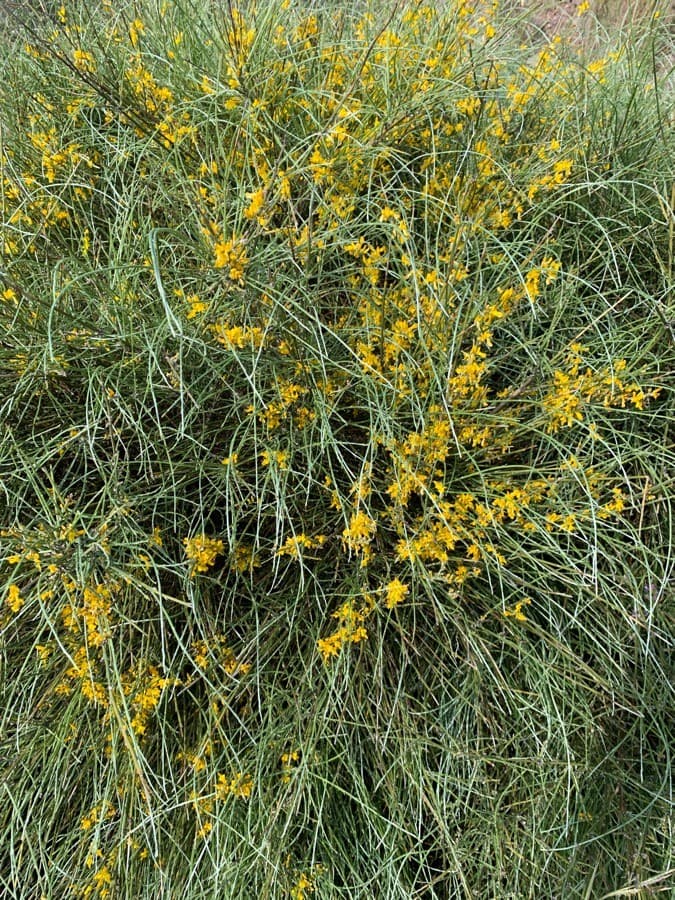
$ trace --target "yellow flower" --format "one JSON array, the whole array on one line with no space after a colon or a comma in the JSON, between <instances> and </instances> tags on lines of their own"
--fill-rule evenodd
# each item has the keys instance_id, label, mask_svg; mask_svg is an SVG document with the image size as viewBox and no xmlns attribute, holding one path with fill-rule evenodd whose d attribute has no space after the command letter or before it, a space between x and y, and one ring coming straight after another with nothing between
<instances>
[{"instance_id":1,"label":"yellow flower","mask_svg":"<svg viewBox=\"0 0 675 900\"><path fill-rule=\"evenodd\" d=\"M195 293L185 298L190 307L187 313L187 318L192 319L205 312L208 308L208 303L200 299Z\"/></svg>"},{"instance_id":2,"label":"yellow flower","mask_svg":"<svg viewBox=\"0 0 675 900\"><path fill-rule=\"evenodd\" d=\"M141 19L136 18L129 26L129 33L130 41L133 47L137 47L138 43L139 35L145 31L145 26Z\"/></svg>"},{"instance_id":3,"label":"yellow flower","mask_svg":"<svg viewBox=\"0 0 675 900\"><path fill-rule=\"evenodd\" d=\"M528 596L516 602L513 607L505 609L503 613L504 617L512 617L521 622L527 621L527 617L522 610L524 606L531 605L531 600Z\"/></svg>"},{"instance_id":4,"label":"yellow flower","mask_svg":"<svg viewBox=\"0 0 675 900\"><path fill-rule=\"evenodd\" d=\"M325 535L319 535L313 538L303 533L297 535L288 537L284 543L277 552L278 557L286 555L296 560L301 559L301 551L305 549L309 550L321 548L327 539Z\"/></svg>"},{"instance_id":5,"label":"yellow flower","mask_svg":"<svg viewBox=\"0 0 675 900\"><path fill-rule=\"evenodd\" d=\"M257 191L248 193L245 195L250 202L244 211L244 217L248 219L260 219L259 214L264 205L264 189L260 187Z\"/></svg>"},{"instance_id":6,"label":"yellow flower","mask_svg":"<svg viewBox=\"0 0 675 900\"><path fill-rule=\"evenodd\" d=\"M320 183L328 179L330 175L333 162L331 159L324 157L319 149L315 148L310 158L310 168L313 178L316 183Z\"/></svg>"},{"instance_id":7,"label":"yellow flower","mask_svg":"<svg viewBox=\"0 0 675 900\"><path fill-rule=\"evenodd\" d=\"M292 773L294 769L299 762L300 756L299 751L295 750L288 753L282 754L280 758L282 769L281 781L285 784L290 783Z\"/></svg>"},{"instance_id":8,"label":"yellow flower","mask_svg":"<svg viewBox=\"0 0 675 900\"><path fill-rule=\"evenodd\" d=\"M192 577L198 572L205 572L214 564L217 556L223 553L224 549L224 545L222 540L208 537L204 534L189 538L183 539L186 557L193 563L191 571Z\"/></svg>"},{"instance_id":9,"label":"yellow flower","mask_svg":"<svg viewBox=\"0 0 675 900\"><path fill-rule=\"evenodd\" d=\"M469 117L473 116L481 109L481 99L474 95L468 97L459 99L455 105L457 110Z\"/></svg>"},{"instance_id":10,"label":"yellow flower","mask_svg":"<svg viewBox=\"0 0 675 900\"><path fill-rule=\"evenodd\" d=\"M403 601L409 592L409 587L396 578L387 584L386 589L386 595L385 604L388 609L392 609L393 608Z\"/></svg>"},{"instance_id":11,"label":"yellow flower","mask_svg":"<svg viewBox=\"0 0 675 900\"><path fill-rule=\"evenodd\" d=\"M44 665L47 661L52 652L52 648L48 645L36 644L35 647L40 663Z\"/></svg>"},{"instance_id":12,"label":"yellow flower","mask_svg":"<svg viewBox=\"0 0 675 900\"><path fill-rule=\"evenodd\" d=\"M553 180L555 184L563 184L566 179L570 177L573 165L573 161L570 159L563 159L555 162L553 169Z\"/></svg>"},{"instance_id":13,"label":"yellow flower","mask_svg":"<svg viewBox=\"0 0 675 900\"><path fill-rule=\"evenodd\" d=\"M104 866L96 871L92 877L92 885L98 893L99 897L108 897L110 893L106 886L112 884L112 876L108 867Z\"/></svg>"},{"instance_id":14,"label":"yellow flower","mask_svg":"<svg viewBox=\"0 0 675 900\"><path fill-rule=\"evenodd\" d=\"M94 57L91 53L76 48L73 53L73 61L76 69L82 72L90 72L95 71Z\"/></svg>"},{"instance_id":15,"label":"yellow flower","mask_svg":"<svg viewBox=\"0 0 675 900\"><path fill-rule=\"evenodd\" d=\"M607 519L613 514L618 515L623 512L625 505L625 496L620 487L612 487L613 499L598 509L598 517L602 519Z\"/></svg>"},{"instance_id":16,"label":"yellow flower","mask_svg":"<svg viewBox=\"0 0 675 900\"><path fill-rule=\"evenodd\" d=\"M342 535L344 546L348 549L363 552L367 549L375 534L376 530L376 523L372 518L362 511L358 511L351 516L349 524L343 531Z\"/></svg>"},{"instance_id":17,"label":"yellow flower","mask_svg":"<svg viewBox=\"0 0 675 900\"><path fill-rule=\"evenodd\" d=\"M262 346L264 341L265 336L263 330L257 326L246 327L238 326L231 326L224 322L220 322L211 326L211 330L218 342L229 349L235 348L242 349L249 347L257 348Z\"/></svg>"},{"instance_id":18,"label":"yellow flower","mask_svg":"<svg viewBox=\"0 0 675 900\"><path fill-rule=\"evenodd\" d=\"M24 604L25 600L21 595L18 586L15 584L11 584L8 589L7 597L5 602L13 613L18 613Z\"/></svg>"},{"instance_id":19,"label":"yellow flower","mask_svg":"<svg viewBox=\"0 0 675 900\"><path fill-rule=\"evenodd\" d=\"M305 900L308 892L313 892L314 889L312 881L307 877L305 873L301 873L291 891L291 896L292 900Z\"/></svg>"},{"instance_id":20,"label":"yellow flower","mask_svg":"<svg viewBox=\"0 0 675 900\"><path fill-rule=\"evenodd\" d=\"M228 271L228 277L233 281L243 283L244 274L249 260L243 240L234 237L227 241L219 241L214 248L215 259L214 268L226 268Z\"/></svg>"},{"instance_id":21,"label":"yellow flower","mask_svg":"<svg viewBox=\"0 0 675 900\"><path fill-rule=\"evenodd\" d=\"M193 659L198 669L205 671L214 665L221 666L227 674L233 676L246 674L251 668L250 664L242 662L238 659L234 652L228 645L225 635L211 635L208 640L198 640L192 644Z\"/></svg>"},{"instance_id":22,"label":"yellow flower","mask_svg":"<svg viewBox=\"0 0 675 900\"><path fill-rule=\"evenodd\" d=\"M372 611L374 605L372 597L367 594L363 596L363 602L359 607L351 599L344 602L340 608L332 614L332 618L338 619L339 627L326 638L318 640L317 647L322 656L324 663L334 656L337 656L343 646L348 643L358 643L367 639L368 633L363 623Z\"/></svg>"},{"instance_id":23,"label":"yellow flower","mask_svg":"<svg viewBox=\"0 0 675 900\"><path fill-rule=\"evenodd\" d=\"M261 454L260 460L263 466L268 467L274 463L282 471L288 469L288 458L289 456L288 451L265 450Z\"/></svg>"},{"instance_id":24,"label":"yellow flower","mask_svg":"<svg viewBox=\"0 0 675 900\"><path fill-rule=\"evenodd\" d=\"M218 774L215 790L216 798L220 800L225 799L228 795L232 795L240 799L246 799L250 798L253 788L253 780L251 775L238 772L231 779L223 774Z\"/></svg>"}]
</instances>

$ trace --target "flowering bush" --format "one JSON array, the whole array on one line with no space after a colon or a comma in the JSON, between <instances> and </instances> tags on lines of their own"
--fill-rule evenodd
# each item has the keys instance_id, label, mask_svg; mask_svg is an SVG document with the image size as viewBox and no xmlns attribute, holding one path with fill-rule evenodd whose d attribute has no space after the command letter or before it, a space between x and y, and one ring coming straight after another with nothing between
<instances>
[{"instance_id":1,"label":"flowering bush","mask_svg":"<svg viewBox=\"0 0 675 900\"><path fill-rule=\"evenodd\" d=\"M673 197L668 104L639 39L590 61L558 41L518 50L494 3L319 9L287 2L190 8L169 0L161 8L64 5L48 25L25 24L0 86L0 295L2 391L0 561L2 681L7 710L0 765L12 802L4 805L2 885L13 896L151 896L306 897L582 896L670 876L667 785L669 682L671 479Z\"/></svg>"}]
</instances>

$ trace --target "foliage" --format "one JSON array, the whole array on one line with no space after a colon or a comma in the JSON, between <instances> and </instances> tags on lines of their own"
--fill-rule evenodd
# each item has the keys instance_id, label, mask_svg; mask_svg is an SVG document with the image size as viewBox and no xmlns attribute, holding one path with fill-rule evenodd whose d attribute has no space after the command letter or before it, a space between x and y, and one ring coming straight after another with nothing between
<instances>
[{"instance_id":1,"label":"foliage","mask_svg":"<svg viewBox=\"0 0 675 900\"><path fill-rule=\"evenodd\" d=\"M555 41L535 50L515 47L495 5L319 7L277 3L223 7L168 1L161 5L67 5L47 24L25 19L0 84L1 267L0 600L2 813L0 883L6 896L143 897L590 897L630 886L672 885L672 541L673 282L672 103L651 63L659 29L591 60Z\"/></svg>"}]
</instances>

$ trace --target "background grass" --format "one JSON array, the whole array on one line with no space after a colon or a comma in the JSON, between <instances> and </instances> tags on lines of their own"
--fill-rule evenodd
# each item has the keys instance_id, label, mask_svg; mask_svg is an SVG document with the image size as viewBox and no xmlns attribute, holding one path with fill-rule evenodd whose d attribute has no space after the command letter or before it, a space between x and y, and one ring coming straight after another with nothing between
<instances>
[{"instance_id":1,"label":"background grass","mask_svg":"<svg viewBox=\"0 0 675 900\"><path fill-rule=\"evenodd\" d=\"M513 21L493 7L250 5L165 4L59 8L49 18L24 16L6 36L0 93L2 175L0 397L1 782L0 885L9 897L494 897L498 898L643 896L672 891L673 593L673 112L668 73L654 63L670 37L658 20L594 58L555 41L539 50L515 44Z\"/></svg>"}]
</instances>

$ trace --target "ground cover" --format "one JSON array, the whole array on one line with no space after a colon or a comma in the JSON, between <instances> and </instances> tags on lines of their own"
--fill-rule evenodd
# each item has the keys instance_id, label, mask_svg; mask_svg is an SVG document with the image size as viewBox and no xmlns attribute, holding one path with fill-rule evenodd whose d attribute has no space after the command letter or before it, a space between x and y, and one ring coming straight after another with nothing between
<instances>
[{"instance_id":1,"label":"ground cover","mask_svg":"<svg viewBox=\"0 0 675 900\"><path fill-rule=\"evenodd\" d=\"M673 591L673 415L675 210L673 108L666 65L669 32L657 14L598 56L556 37L534 50L497 5L227 5L66 5L8 28L0 89L0 784L0 886L7 897L281 898L616 897L672 891Z\"/></svg>"}]
</instances>

